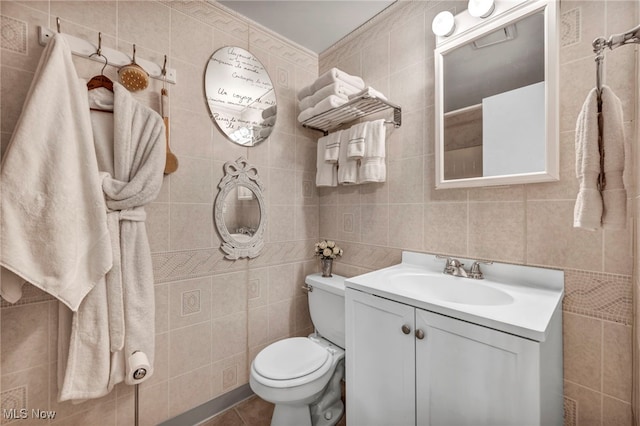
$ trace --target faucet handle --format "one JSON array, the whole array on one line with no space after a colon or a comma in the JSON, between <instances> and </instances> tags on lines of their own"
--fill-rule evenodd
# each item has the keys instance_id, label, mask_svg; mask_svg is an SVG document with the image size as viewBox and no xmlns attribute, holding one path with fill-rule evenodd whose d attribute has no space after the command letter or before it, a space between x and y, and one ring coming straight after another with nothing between
<instances>
[{"instance_id":1,"label":"faucet handle","mask_svg":"<svg viewBox=\"0 0 640 426\"><path fill-rule=\"evenodd\" d=\"M452 258L448 256L436 255L436 259L444 259L445 261L444 271L442 272L447 273L450 269L450 264L452 260Z\"/></svg>"},{"instance_id":2,"label":"faucet handle","mask_svg":"<svg viewBox=\"0 0 640 426\"><path fill-rule=\"evenodd\" d=\"M456 268L458 268L464 266L459 260L454 258L450 258L448 261L449 266Z\"/></svg>"},{"instance_id":3,"label":"faucet handle","mask_svg":"<svg viewBox=\"0 0 640 426\"><path fill-rule=\"evenodd\" d=\"M444 259L446 260L445 265L448 266L454 267L458 267L462 266L462 265L458 259L453 258L449 256L435 255L436 259Z\"/></svg>"},{"instance_id":4,"label":"faucet handle","mask_svg":"<svg viewBox=\"0 0 640 426\"><path fill-rule=\"evenodd\" d=\"M493 261L484 261L478 260L473 263L469 272L469 277L475 279L483 279L484 277L482 272L480 269L480 264L493 264Z\"/></svg>"}]
</instances>

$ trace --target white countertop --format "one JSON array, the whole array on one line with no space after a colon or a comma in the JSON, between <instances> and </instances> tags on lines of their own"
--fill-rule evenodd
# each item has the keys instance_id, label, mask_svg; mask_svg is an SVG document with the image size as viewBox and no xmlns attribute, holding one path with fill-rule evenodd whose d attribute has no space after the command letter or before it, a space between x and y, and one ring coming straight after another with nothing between
<instances>
[{"instance_id":1,"label":"white countertop","mask_svg":"<svg viewBox=\"0 0 640 426\"><path fill-rule=\"evenodd\" d=\"M402 263L376 271L346 279L345 283L346 287L372 294L429 311L452 317L537 341L546 340L550 320L556 309L560 309L564 291L564 272L559 270L498 263L481 266L485 279L481 280L452 276L443 274L445 259L438 259L433 255L408 252L403 252ZM465 280L465 284L477 284L505 292L514 299L509 303L493 305L458 303L444 300L422 297L414 292L407 291L392 284L393 276L399 273L415 273L426 274L425 279L430 275L438 279ZM474 261L467 259L459 259L468 269Z\"/></svg>"}]
</instances>

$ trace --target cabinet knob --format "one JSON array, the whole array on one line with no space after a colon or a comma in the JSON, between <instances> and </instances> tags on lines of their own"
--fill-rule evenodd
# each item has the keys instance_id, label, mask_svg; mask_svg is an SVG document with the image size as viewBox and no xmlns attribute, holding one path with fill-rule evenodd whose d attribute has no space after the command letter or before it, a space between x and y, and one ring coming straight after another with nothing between
<instances>
[{"instance_id":1,"label":"cabinet knob","mask_svg":"<svg viewBox=\"0 0 640 426\"><path fill-rule=\"evenodd\" d=\"M402 325L401 329L404 334L408 334L412 331L411 330L410 326L406 325Z\"/></svg>"},{"instance_id":2,"label":"cabinet knob","mask_svg":"<svg viewBox=\"0 0 640 426\"><path fill-rule=\"evenodd\" d=\"M417 329L415 333L415 336L420 340L424 339L425 335L424 331L420 329Z\"/></svg>"}]
</instances>

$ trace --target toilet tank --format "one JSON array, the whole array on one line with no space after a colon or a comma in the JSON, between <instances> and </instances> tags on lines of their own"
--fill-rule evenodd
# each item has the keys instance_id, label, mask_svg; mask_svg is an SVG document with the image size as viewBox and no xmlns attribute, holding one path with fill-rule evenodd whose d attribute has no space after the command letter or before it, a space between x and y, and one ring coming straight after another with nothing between
<instances>
[{"instance_id":1,"label":"toilet tank","mask_svg":"<svg viewBox=\"0 0 640 426\"><path fill-rule=\"evenodd\" d=\"M331 277L322 277L320 273L306 276L305 283L311 286L312 290L308 292L308 300L311 319L317 332L325 339L342 348L346 347L345 346L345 278L335 274Z\"/></svg>"}]
</instances>

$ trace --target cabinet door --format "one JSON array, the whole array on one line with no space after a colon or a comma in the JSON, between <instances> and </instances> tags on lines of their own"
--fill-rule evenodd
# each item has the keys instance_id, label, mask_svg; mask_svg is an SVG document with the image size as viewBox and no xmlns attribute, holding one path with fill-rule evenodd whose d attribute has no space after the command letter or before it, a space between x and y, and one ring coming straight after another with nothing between
<instances>
[{"instance_id":1,"label":"cabinet door","mask_svg":"<svg viewBox=\"0 0 640 426\"><path fill-rule=\"evenodd\" d=\"M347 417L349 425L362 426L393 426L415 425L415 360L414 309L415 308L354 290L346 289L346 363ZM410 329L405 333L408 329L402 330L403 324Z\"/></svg>"},{"instance_id":2,"label":"cabinet door","mask_svg":"<svg viewBox=\"0 0 640 426\"><path fill-rule=\"evenodd\" d=\"M519 425L540 424L538 343L505 333L433 313L416 309L416 329L424 331L424 338L416 341L416 382L417 425L471 425L476 426Z\"/></svg>"}]
</instances>

